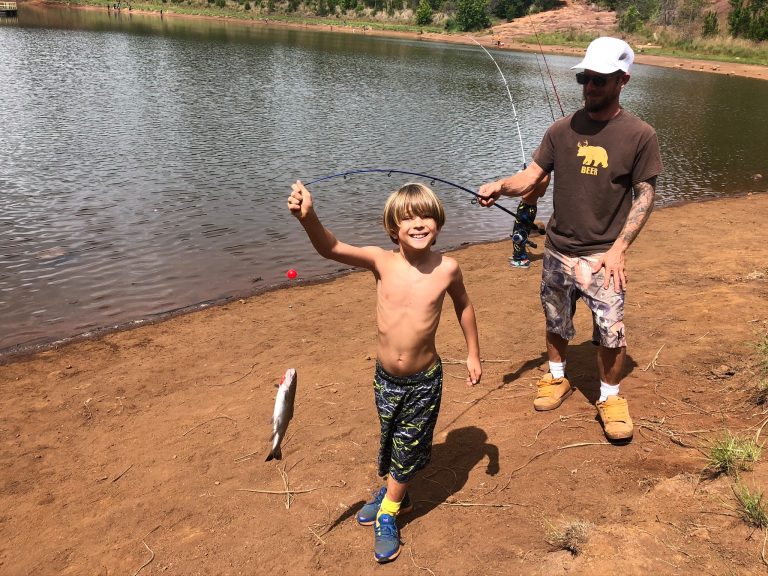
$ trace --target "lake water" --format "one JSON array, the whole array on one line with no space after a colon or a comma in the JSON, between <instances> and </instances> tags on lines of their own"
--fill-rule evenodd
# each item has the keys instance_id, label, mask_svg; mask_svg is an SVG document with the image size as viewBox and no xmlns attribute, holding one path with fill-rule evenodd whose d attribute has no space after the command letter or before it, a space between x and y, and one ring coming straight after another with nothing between
<instances>
[{"instance_id":1,"label":"lake water","mask_svg":"<svg viewBox=\"0 0 768 576\"><path fill-rule=\"evenodd\" d=\"M0 353L202 303L263 290L285 281L285 271L295 267L302 280L337 271L340 266L317 256L285 205L291 182L358 168L391 168L429 174L470 188L520 169L523 162L511 105L494 64L479 47L372 37L368 35L198 20L22 6L18 18L0 21ZM636 65L622 101L625 107L657 127L667 171L659 185L659 204L712 197L765 188L752 175L765 172L768 155L768 82ZM390 245L378 222L386 195L411 177L377 174L325 181L313 188L320 217L341 239L359 244ZM543 59L535 54L494 51L516 104L527 162L552 118L542 78ZM467 193L436 183L435 188L447 204L448 220L440 239L440 247L504 238L511 232L512 218L499 210L476 207ZM578 59L548 55L547 62L567 114L580 105L580 91L568 69ZM551 207L545 198L538 213L546 220Z\"/></svg>"}]
</instances>

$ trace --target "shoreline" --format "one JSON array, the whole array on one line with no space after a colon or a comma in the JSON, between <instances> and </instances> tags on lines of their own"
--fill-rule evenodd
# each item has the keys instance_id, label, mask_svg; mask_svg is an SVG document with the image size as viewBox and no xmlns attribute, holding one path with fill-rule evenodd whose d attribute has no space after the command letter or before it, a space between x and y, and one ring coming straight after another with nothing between
<instances>
[{"instance_id":1,"label":"shoreline","mask_svg":"<svg viewBox=\"0 0 768 576\"><path fill-rule=\"evenodd\" d=\"M195 303L114 325L96 327L84 332L61 338L54 338L18 344L0 350L0 367L31 359L41 354L62 349L79 343L95 341L114 335L134 330L146 326L155 326L182 316L193 315L202 311L226 306L235 303L258 298L266 295L291 289L306 288L335 282L345 277L367 272L361 269L350 268L303 279L283 281L247 293L217 298ZM681 200L655 208L654 212L681 207L692 204L703 204L767 194L768 190L762 191L752 191L720 197L706 197L699 200ZM497 245L508 241L507 237L483 241L469 242L447 247L439 252L445 254L453 254L472 247ZM543 240L544 235L536 235ZM535 251L541 252L541 247Z\"/></svg>"},{"instance_id":2,"label":"shoreline","mask_svg":"<svg viewBox=\"0 0 768 576\"><path fill-rule=\"evenodd\" d=\"M245 25L302 29L310 28L331 33L362 34L374 36L467 45L474 44L465 35L368 29L341 24L335 25L320 23L296 23L279 20L261 19L239 19L222 16L180 14L164 10L162 16L158 11L144 10L133 10L129 13L145 16L213 20L225 22L237 22ZM695 59L682 57L649 55L642 53L642 46L633 46L635 53L635 63L652 66L741 77L764 80L768 80L768 66ZM585 49L554 45L535 45L505 33L505 23L491 28L482 34L474 34L470 36L488 49L543 53L555 55L581 56ZM103 6L81 5L73 5L57 2L47 2L43 0L31 0L28 4L42 6L52 6L80 10L104 11ZM497 35L502 41L502 45L497 47L494 39ZM604 32L621 35L615 30L611 31Z\"/></svg>"}]
</instances>

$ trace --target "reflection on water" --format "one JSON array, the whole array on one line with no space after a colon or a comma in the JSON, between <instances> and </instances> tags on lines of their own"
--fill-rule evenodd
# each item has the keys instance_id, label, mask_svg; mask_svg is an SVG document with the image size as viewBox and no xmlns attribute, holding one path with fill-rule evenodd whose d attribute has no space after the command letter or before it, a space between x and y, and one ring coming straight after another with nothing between
<instances>
[{"instance_id":1,"label":"reflection on water","mask_svg":"<svg viewBox=\"0 0 768 576\"><path fill-rule=\"evenodd\" d=\"M73 334L220 297L249 293L283 280L286 269L296 268L303 279L336 270L339 265L319 259L284 205L291 182L354 168L381 167L428 173L472 188L523 167L510 104L493 62L477 47L367 37L362 32L339 34L322 31L92 11L31 8L24 5L18 20L0 20L0 91L3 159L0 175L0 348ZM768 85L759 81L638 66L623 97L625 106L657 127L668 172L660 182L661 203L754 190L753 174L765 171L767 121L764 111ZM385 197L406 178L371 175L320 182L314 189L322 220L343 239L362 244L389 245L379 221ZM527 162L551 119L536 54L495 52L517 104ZM484 210L470 204L471 196L438 183L434 186L446 203L449 219L439 241L442 247L505 237L511 230L511 218L499 210ZM566 111L578 107L581 95L569 69L576 59L552 56L547 59ZM546 199L539 212L545 219L550 209Z\"/></svg>"}]
</instances>

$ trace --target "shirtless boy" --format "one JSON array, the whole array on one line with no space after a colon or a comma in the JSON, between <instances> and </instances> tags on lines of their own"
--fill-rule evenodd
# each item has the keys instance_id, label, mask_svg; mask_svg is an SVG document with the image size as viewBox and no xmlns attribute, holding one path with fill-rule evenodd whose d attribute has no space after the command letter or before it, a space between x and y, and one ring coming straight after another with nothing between
<instances>
[{"instance_id":1,"label":"shirtless boy","mask_svg":"<svg viewBox=\"0 0 768 576\"><path fill-rule=\"evenodd\" d=\"M374 272L377 291L377 361L373 385L381 429L380 448L378 458L379 476L388 476L386 485L356 515L360 525L374 525L374 554L377 562L388 562L398 557L401 548L396 518L398 514L410 511L413 507L406 489L410 481L430 460L433 434L439 411L442 388L442 364L435 347L435 338L445 294L450 296L467 344L467 385L474 385L479 381L482 373L475 313L465 288L460 267L454 259L431 250L445 221L444 208L434 192L422 184L406 184L390 196L385 205L383 221L385 230L399 249L387 250L375 246L359 247L338 241L331 231L322 225L314 209L311 193L297 180L288 199L288 209L298 218L317 252L323 257Z\"/></svg>"}]
</instances>

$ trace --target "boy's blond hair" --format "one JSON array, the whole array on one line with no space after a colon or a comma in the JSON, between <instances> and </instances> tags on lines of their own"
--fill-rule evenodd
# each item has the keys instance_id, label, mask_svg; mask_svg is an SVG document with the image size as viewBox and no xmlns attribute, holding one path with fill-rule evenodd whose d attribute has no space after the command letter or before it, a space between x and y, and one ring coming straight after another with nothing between
<instances>
[{"instance_id":1,"label":"boy's blond hair","mask_svg":"<svg viewBox=\"0 0 768 576\"><path fill-rule=\"evenodd\" d=\"M386 202L383 215L383 224L385 229L394 243L398 244L398 235L400 223L407 218L415 216L434 219L437 225L438 232L443 226L446 218L443 204L434 192L430 188L419 183L407 183L390 195Z\"/></svg>"}]
</instances>

